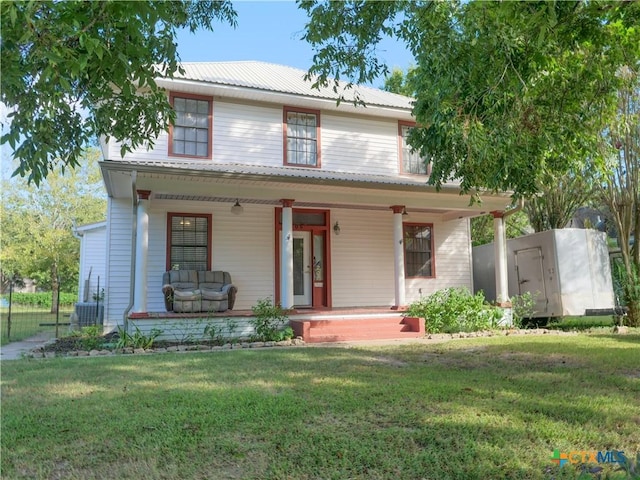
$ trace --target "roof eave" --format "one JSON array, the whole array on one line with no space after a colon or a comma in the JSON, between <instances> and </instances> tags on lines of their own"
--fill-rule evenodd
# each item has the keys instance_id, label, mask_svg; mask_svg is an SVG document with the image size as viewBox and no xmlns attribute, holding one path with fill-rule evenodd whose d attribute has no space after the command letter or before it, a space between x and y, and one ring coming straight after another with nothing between
<instances>
[{"instance_id":1,"label":"roof eave","mask_svg":"<svg viewBox=\"0 0 640 480\"><path fill-rule=\"evenodd\" d=\"M280 175L267 173L255 173L224 171L210 171L192 168L182 168L167 166L135 164L107 160L100 163L105 181L105 185L110 196L113 189L109 177L109 172L113 171L126 172L132 172L190 177L222 179L295 184L308 184L343 187L396 191L436 193L461 195L461 190L459 186L451 184L444 185L439 189L426 183L413 184L409 183L395 183L380 181L326 178L321 178ZM505 198L510 197L510 193L506 192L491 195Z\"/></svg>"}]
</instances>

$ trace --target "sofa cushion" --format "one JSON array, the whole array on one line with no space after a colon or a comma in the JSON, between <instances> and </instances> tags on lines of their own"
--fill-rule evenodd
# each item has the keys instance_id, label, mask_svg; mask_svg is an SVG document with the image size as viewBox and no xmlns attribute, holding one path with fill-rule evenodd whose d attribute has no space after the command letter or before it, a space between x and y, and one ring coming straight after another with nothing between
<instances>
[{"instance_id":1,"label":"sofa cushion","mask_svg":"<svg viewBox=\"0 0 640 480\"><path fill-rule=\"evenodd\" d=\"M223 284L219 283L210 283L204 282L199 284L199 288L214 291L218 291L218 292L222 290Z\"/></svg>"},{"instance_id":2,"label":"sofa cushion","mask_svg":"<svg viewBox=\"0 0 640 480\"><path fill-rule=\"evenodd\" d=\"M169 279L169 283L173 284L181 282L198 283L198 276L196 270L170 270L168 273Z\"/></svg>"},{"instance_id":3,"label":"sofa cushion","mask_svg":"<svg viewBox=\"0 0 640 480\"><path fill-rule=\"evenodd\" d=\"M174 290L173 294L174 298L174 305L176 301L192 301L201 299L201 294L200 290L190 290L184 291L178 290Z\"/></svg>"},{"instance_id":4,"label":"sofa cushion","mask_svg":"<svg viewBox=\"0 0 640 480\"><path fill-rule=\"evenodd\" d=\"M217 290L202 288L200 290L202 295L202 299L207 300L227 300L228 295L225 291L224 293Z\"/></svg>"},{"instance_id":5,"label":"sofa cushion","mask_svg":"<svg viewBox=\"0 0 640 480\"><path fill-rule=\"evenodd\" d=\"M195 283L187 282L178 282L172 284L174 290L186 291L190 291L197 290L199 286Z\"/></svg>"},{"instance_id":6,"label":"sofa cushion","mask_svg":"<svg viewBox=\"0 0 640 480\"><path fill-rule=\"evenodd\" d=\"M230 274L228 272L219 270L217 271L198 271L197 274L198 284L219 284L223 285L232 283Z\"/></svg>"}]
</instances>

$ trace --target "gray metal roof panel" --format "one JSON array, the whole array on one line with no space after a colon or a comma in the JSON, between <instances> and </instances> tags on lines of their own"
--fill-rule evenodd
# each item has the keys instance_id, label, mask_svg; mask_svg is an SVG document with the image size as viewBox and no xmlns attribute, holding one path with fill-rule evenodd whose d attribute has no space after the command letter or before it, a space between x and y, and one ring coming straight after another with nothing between
<instances>
[{"instance_id":1,"label":"gray metal roof panel","mask_svg":"<svg viewBox=\"0 0 640 480\"><path fill-rule=\"evenodd\" d=\"M108 168L118 169L118 164L133 169L140 167L162 170L170 169L201 172L224 173L238 175L256 175L268 177L296 178L301 179L337 181L413 186L422 185L427 186L427 178L418 176L408 176L404 177L354 173L335 171L329 171L321 169L286 166L271 166L240 164L182 161L178 162L166 161L145 161L112 160L101 162Z\"/></svg>"},{"instance_id":2,"label":"gray metal roof panel","mask_svg":"<svg viewBox=\"0 0 640 480\"><path fill-rule=\"evenodd\" d=\"M174 78L179 78L210 83L263 90L268 91L306 96L325 99L336 100L338 96L331 87L312 88L312 82L303 80L307 72L292 67L256 61L239 61L235 62L186 62L181 64L185 71L184 74L176 73ZM354 100L356 94L366 105L390 107L411 110L413 99L408 97L361 85L354 85L348 88L346 82L339 81L339 92L344 95L345 101L349 102Z\"/></svg>"}]
</instances>

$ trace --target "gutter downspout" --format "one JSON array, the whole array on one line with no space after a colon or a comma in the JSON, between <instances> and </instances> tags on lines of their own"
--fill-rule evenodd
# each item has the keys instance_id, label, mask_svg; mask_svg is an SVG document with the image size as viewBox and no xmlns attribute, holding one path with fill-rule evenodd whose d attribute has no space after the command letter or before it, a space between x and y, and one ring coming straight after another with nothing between
<instances>
[{"instance_id":1,"label":"gutter downspout","mask_svg":"<svg viewBox=\"0 0 640 480\"><path fill-rule=\"evenodd\" d=\"M132 241L131 246L130 275L130 297L129 302L123 314L123 323L125 332L129 332L128 323L128 316L134 305L134 299L136 256L137 232L137 190L136 186L137 178L137 171L133 170L131 174L132 176Z\"/></svg>"}]
</instances>

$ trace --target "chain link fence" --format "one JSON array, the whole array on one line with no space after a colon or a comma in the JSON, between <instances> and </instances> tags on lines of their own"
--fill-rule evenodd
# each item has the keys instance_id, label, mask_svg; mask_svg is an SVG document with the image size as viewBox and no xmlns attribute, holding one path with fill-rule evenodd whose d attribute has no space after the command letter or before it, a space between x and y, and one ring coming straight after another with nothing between
<instances>
[{"instance_id":1,"label":"chain link fence","mask_svg":"<svg viewBox=\"0 0 640 480\"><path fill-rule=\"evenodd\" d=\"M69 332L72 322L77 323L79 327L103 324L104 308L100 295L92 302L78 303L77 294L61 292L58 288L58 292L19 293L14 291L14 283L9 283L8 292L0 295L0 345L22 340L37 336L42 339L57 338L65 335Z\"/></svg>"}]
</instances>

